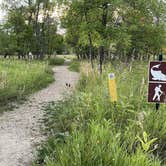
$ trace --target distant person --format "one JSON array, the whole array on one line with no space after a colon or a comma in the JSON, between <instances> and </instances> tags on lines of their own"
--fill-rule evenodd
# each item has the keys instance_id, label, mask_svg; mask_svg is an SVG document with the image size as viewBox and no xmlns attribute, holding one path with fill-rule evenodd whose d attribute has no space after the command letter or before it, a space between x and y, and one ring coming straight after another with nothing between
<instances>
[{"instance_id":1,"label":"distant person","mask_svg":"<svg viewBox=\"0 0 166 166\"><path fill-rule=\"evenodd\" d=\"M33 55L30 51L28 55L29 57L29 59L33 60Z\"/></svg>"}]
</instances>

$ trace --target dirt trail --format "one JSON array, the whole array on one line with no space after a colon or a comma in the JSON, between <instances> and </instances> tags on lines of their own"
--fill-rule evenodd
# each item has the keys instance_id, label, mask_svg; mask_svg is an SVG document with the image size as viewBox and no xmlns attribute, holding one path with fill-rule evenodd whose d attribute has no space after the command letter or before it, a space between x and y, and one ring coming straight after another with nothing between
<instances>
[{"instance_id":1,"label":"dirt trail","mask_svg":"<svg viewBox=\"0 0 166 166\"><path fill-rule=\"evenodd\" d=\"M67 68L67 66L61 66L53 68L54 76L56 81L46 88L30 96L28 100L13 111L9 112L5 112L4 114L0 116L0 166L28 166L32 165L31 161L32 161L37 144L39 144L43 138L40 132L40 125L39 120L42 119L43 114L42 110L42 106L48 102L59 100L65 90L67 94L71 90L65 87L65 83L71 83L72 87L73 87L78 79L78 73L70 72Z\"/></svg>"}]
</instances>

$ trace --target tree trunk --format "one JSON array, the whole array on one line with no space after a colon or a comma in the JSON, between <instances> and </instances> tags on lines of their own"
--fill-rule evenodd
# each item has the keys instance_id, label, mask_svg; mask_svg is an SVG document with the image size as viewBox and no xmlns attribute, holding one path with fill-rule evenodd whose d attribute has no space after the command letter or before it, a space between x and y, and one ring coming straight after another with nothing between
<instances>
[{"instance_id":1,"label":"tree trunk","mask_svg":"<svg viewBox=\"0 0 166 166\"><path fill-rule=\"evenodd\" d=\"M104 55L104 46L101 46L100 49L99 63L99 69L101 75L103 71L103 67Z\"/></svg>"},{"instance_id":2,"label":"tree trunk","mask_svg":"<svg viewBox=\"0 0 166 166\"><path fill-rule=\"evenodd\" d=\"M92 54L93 47L92 40L91 33L88 29L88 33L89 47L89 54L92 70L94 67ZM89 24L88 20L87 11L83 11L85 12L85 16L86 24L88 25Z\"/></svg>"},{"instance_id":3,"label":"tree trunk","mask_svg":"<svg viewBox=\"0 0 166 166\"><path fill-rule=\"evenodd\" d=\"M38 60L39 54L39 43L38 45L39 41L39 32L40 30L38 21L39 15L40 5L40 1L39 3L38 1L36 10L35 15L35 28L34 26L35 32L35 39L36 53L36 57Z\"/></svg>"},{"instance_id":4,"label":"tree trunk","mask_svg":"<svg viewBox=\"0 0 166 166\"><path fill-rule=\"evenodd\" d=\"M103 4L103 10L102 21L103 29L104 27L102 38L103 38L103 42L106 38L106 36L105 32L107 23L108 9L108 3L104 3L106 4ZM105 49L104 42L103 44L100 48L100 53L99 62L100 62L99 65L100 73L101 75L103 71L102 67L103 68L104 55L104 51Z\"/></svg>"}]
</instances>

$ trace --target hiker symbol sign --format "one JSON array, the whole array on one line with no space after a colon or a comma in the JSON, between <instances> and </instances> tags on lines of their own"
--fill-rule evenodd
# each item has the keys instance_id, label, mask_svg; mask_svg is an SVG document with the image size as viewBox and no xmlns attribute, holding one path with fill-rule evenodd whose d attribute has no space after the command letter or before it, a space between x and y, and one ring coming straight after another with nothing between
<instances>
[{"instance_id":1,"label":"hiker symbol sign","mask_svg":"<svg viewBox=\"0 0 166 166\"><path fill-rule=\"evenodd\" d=\"M148 102L162 103L166 103L166 62L157 62L153 61L155 62L150 62L149 73L149 80L148 97Z\"/></svg>"}]
</instances>

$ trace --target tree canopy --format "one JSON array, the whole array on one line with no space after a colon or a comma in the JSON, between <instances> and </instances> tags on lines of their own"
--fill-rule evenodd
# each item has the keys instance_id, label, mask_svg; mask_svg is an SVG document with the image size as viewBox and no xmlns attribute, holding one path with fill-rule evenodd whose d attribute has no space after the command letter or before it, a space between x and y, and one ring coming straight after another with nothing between
<instances>
[{"instance_id":1,"label":"tree canopy","mask_svg":"<svg viewBox=\"0 0 166 166\"><path fill-rule=\"evenodd\" d=\"M118 58L127 61L131 59L149 59L151 55L155 55L160 53L163 47L165 47L165 22L166 2L163 0L150 0L152 1L140 0L135 1L133 0L80 0L24 0L18 1L4 0L2 7L7 10L8 15L6 23L1 26L0 44L0 49L1 53L11 53L16 52L22 55L30 51L31 51L35 54L37 58L43 58L45 54L52 55L55 51L60 53L70 48L76 53L79 58L88 58L91 62L93 67L93 59L99 59L100 69L102 73L102 65L106 59L116 59ZM61 27L66 29L65 37L61 35L57 34L58 21L53 14L57 5L59 5L61 9Z\"/></svg>"},{"instance_id":2,"label":"tree canopy","mask_svg":"<svg viewBox=\"0 0 166 166\"><path fill-rule=\"evenodd\" d=\"M7 12L7 21L1 27L1 31L0 40L2 44L4 39L7 43L4 48L3 44L0 45L0 49L1 53L6 54L12 54L16 53L20 56L23 56L29 52L33 52L36 58L44 58L45 54L52 55L55 51L58 53L62 53L64 48L63 47L63 36L57 33L57 28L58 24L57 20L53 15L56 3L50 0L30 0L26 1L26 0L19 1L15 0L16 1L5 0L2 6Z\"/></svg>"},{"instance_id":3,"label":"tree canopy","mask_svg":"<svg viewBox=\"0 0 166 166\"><path fill-rule=\"evenodd\" d=\"M68 3L69 7L66 14L63 19L63 24L67 30L66 40L69 45L74 48L78 56L85 57L92 59L97 56L99 58L101 66L105 58L118 58L128 60L132 58L137 59L145 58L149 58L151 55L158 54L165 45L165 15L166 5L165 1L151 0L153 1L139 0L135 1L121 0L80 0L75 0Z\"/></svg>"}]
</instances>

